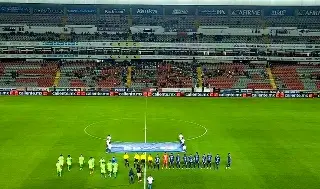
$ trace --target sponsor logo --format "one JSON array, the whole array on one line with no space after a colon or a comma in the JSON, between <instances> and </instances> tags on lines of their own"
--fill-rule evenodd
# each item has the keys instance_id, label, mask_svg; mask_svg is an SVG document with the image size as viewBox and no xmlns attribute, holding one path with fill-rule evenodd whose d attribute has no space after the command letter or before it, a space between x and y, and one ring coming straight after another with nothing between
<instances>
[{"instance_id":1,"label":"sponsor logo","mask_svg":"<svg viewBox=\"0 0 320 189\"><path fill-rule=\"evenodd\" d=\"M34 96L41 96L42 94L42 92L28 91L22 92L24 91L19 91L19 95L23 95Z\"/></svg>"},{"instance_id":2,"label":"sponsor logo","mask_svg":"<svg viewBox=\"0 0 320 189\"><path fill-rule=\"evenodd\" d=\"M0 91L0 95L10 95L10 92L8 91Z\"/></svg>"},{"instance_id":3,"label":"sponsor logo","mask_svg":"<svg viewBox=\"0 0 320 189\"><path fill-rule=\"evenodd\" d=\"M298 13L299 16L319 16L320 14L320 10L299 10Z\"/></svg>"},{"instance_id":4,"label":"sponsor logo","mask_svg":"<svg viewBox=\"0 0 320 189\"><path fill-rule=\"evenodd\" d=\"M75 96L76 94L76 92L72 92L71 91L67 92L52 92L52 95L57 96Z\"/></svg>"},{"instance_id":5,"label":"sponsor logo","mask_svg":"<svg viewBox=\"0 0 320 189\"><path fill-rule=\"evenodd\" d=\"M272 10L271 12L271 16L285 16L287 12L287 10Z\"/></svg>"},{"instance_id":6,"label":"sponsor logo","mask_svg":"<svg viewBox=\"0 0 320 189\"><path fill-rule=\"evenodd\" d=\"M143 93L141 92L129 92L131 93L127 92L122 92L117 94L119 95L117 96L143 96Z\"/></svg>"},{"instance_id":7,"label":"sponsor logo","mask_svg":"<svg viewBox=\"0 0 320 189\"><path fill-rule=\"evenodd\" d=\"M163 93L159 92L161 93L157 92L159 93L153 93L152 95L156 97L163 97L161 96L165 97L172 96L170 97L177 96L177 94L175 93Z\"/></svg>"},{"instance_id":8,"label":"sponsor logo","mask_svg":"<svg viewBox=\"0 0 320 189\"><path fill-rule=\"evenodd\" d=\"M173 9L172 14L175 15L184 15L188 14L188 10L184 9Z\"/></svg>"},{"instance_id":9,"label":"sponsor logo","mask_svg":"<svg viewBox=\"0 0 320 189\"><path fill-rule=\"evenodd\" d=\"M96 9L68 9L67 12L70 13L96 13Z\"/></svg>"},{"instance_id":10,"label":"sponsor logo","mask_svg":"<svg viewBox=\"0 0 320 189\"><path fill-rule=\"evenodd\" d=\"M275 98L276 96L276 94L252 94L252 97L265 98Z\"/></svg>"},{"instance_id":11,"label":"sponsor logo","mask_svg":"<svg viewBox=\"0 0 320 189\"><path fill-rule=\"evenodd\" d=\"M138 14L158 14L158 10L154 9L144 9L140 8L135 12Z\"/></svg>"},{"instance_id":12,"label":"sponsor logo","mask_svg":"<svg viewBox=\"0 0 320 189\"><path fill-rule=\"evenodd\" d=\"M206 97L210 96L210 93L186 93L185 96L188 97Z\"/></svg>"},{"instance_id":13,"label":"sponsor logo","mask_svg":"<svg viewBox=\"0 0 320 189\"><path fill-rule=\"evenodd\" d=\"M221 9L206 9L204 10L199 10L199 14L206 15L226 15L226 11Z\"/></svg>"},{"instance_id":14,"label":"sponsor logo","mask_svg":"<svg viewBox=\"0 0 320 189\"><path fill-rule=\"evenodd\" d=\"M116 9L105 9L104 13L105 11L105 14L125 14L126 13L126 9L118 9L114 8Z\"/></svg>"},{"instance_id":15,"label":"sponsor logo","mask_svg":"<svg viewBox=\"0 0 320 189\"><path fill-rule=\"evenodd\" d=\"M261 16L261 10L257 10L245 9L239 9L241 10L237 9L239 10L234 10L232 11L232 15L237 16Z\"/></svg>"},{"instance_id":16,"label":"sponsor logo","mask_svg":"<svg viewBox=\"0 0 320 189\"><path fill-rule=\"evenodd\" d=\"M107 92L86 92L86 96L109 96L109 93Z\"/></svg>"}]
</instances>

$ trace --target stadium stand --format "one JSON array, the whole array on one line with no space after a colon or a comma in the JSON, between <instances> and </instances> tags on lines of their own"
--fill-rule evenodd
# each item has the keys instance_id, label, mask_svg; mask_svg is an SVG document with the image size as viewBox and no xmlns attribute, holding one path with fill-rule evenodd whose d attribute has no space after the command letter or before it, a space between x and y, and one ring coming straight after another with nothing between
<instances>
[{"instance_id":1,"label":"stadium stand","mask_svg":"<svg viewBox=\"0 0 320 189\"><path fill-rule=\"evenodd\" d=\"M310 64L309 60L319 57L320 20L316 16L320 14L312 7L272 7L262 6L253 8L244 6L177 6L119 5L65 5L43 4L3 4L0 16L0 39L2 44L0 50L2 56L12 58L13 60L4 59L0 65L1 86L51 87L55 85L59 87L95 87L108 88L129 86L136 90L159 87L170 88L178 88L208 86L222 89L229 88L272 89L276 87L280 89L309 90L319 90L320 68L315 64ZM195 65L194 57L206 57L199 64ZM215 43L219 47L211 48L198 44L207 44ZM156 43L170 43L169 47L157 47ZM282 58L289 58L290 64L283 64ZM142 47L144 42L153 43L152 48L148 46ZM199 45L199 49L191 49L193 44ZM271 57L276 57L277 61L266 60ZM250 60L240 61L243 57L249 57ZM275 44L277 48L271 48L270 44ZM134 41L134 47L127 44ZM270 69L265 67L272 62ZM184 43L193 43L190 47ZM33 44L28 47L21 44ZM93 43L100 43L98 48ZM232 49L229 44L236 44ZM82 47L77 46L82 41ZM178 43L183 46L177 48ZM39 58L29 58L34 56ZM72 45L68 46L69 41Z\"/></svg>"},{"instance_id":2,"label":"stadium stand","mask_svg":"<svg viewBox=\"0 0 320 189\"><path fill-rule=\"evenodd\" d=\"M238 88L261 89L271 89L270 83L265 69L265 65L261 64L250 64L234 63L236 64L228 63L222 63L218 64L207 64L203 65L204 81L205 85L208 86L223 89Z\"/></svg>"},{"instance_id":3,"label":"stadium stand","mask_svg":"<svg viewBox=\"0 0 320 189\"><path fill-rule=\"evenodd\" d=\"M68 62L62 63L61 70L61 77L58 87L95 87L104 88L121 87L125 87L126 66L116 63L115 64L109 63L98 63L95 61L77 61L73 62Z\"/></svg>"},{"instance_id":4,"label":"stadium stand","mask_svg":"<svg viewBox=\"0 0 320 189\"><path fill-rule=\"evenodd\" d=\"M54 78L55 74L57 70L57 66L56 62L52 62L47 61L43 62L31 62L16 61L12 62L1 62L3 75L2 73L0 80L0 85L6 87L49 87L53 86Z\"/></svg>"},{"instance_id":5,"label":"stadium stand","mask_svg":"<svg viewBox=\"0 0 320 189\"><path fill-rule=\"evenodd\" d=\"M156 62L143 62L141 63L134 63L134 68L132 72L132 83L131 87L137 89L137 90L141 90L144 88L153 88L157 87L157 71L158 63Z\"/></svg>"}]
</instances>

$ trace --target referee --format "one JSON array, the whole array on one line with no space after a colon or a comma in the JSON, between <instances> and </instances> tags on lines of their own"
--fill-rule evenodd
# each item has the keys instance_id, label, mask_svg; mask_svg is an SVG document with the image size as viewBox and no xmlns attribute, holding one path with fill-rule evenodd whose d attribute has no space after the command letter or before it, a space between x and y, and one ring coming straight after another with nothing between
<instances>
[{"instance_id":1,"label":"referee","mask_svg":"<svg viewBox=\"0 0 320 189\"><path fill-rule=\"evenodd\" d=\"M146 153L142 153L144 154L141 154L140 159L141 157L141 163L142 167L145 167L146 159Z\"/></svg>"},{"instance_id":2,"label":"referee","mask_svg":"<svg viewBox=\"0 0 320 189\"><path fill-rule=\"evenodd\" d=\"M149 154L148 159L148 168L153 168L153 156L152 158L151 154Z\"/></svg>"},{"instance_id":3,"label":"referee","mask_svg":"<svg viewBox=\"0 0 320 189\"><path fill-rule=\"evenodd\" d=\"M125 164L125 167L129 167L129 162L128 158L129 160L129 155L125 152L124 156L123 156Z\"/></svg>"},{"instance_id":4,"label":"referee","mask_svg":"<svg viewBox=\"0 0 320 189\"><path fill-rule=\"evenodd\" d=\"M138 164L140 160L140 156L137 152L134 156L134 167L135 169Z\"/></svg>"}]
</instances>

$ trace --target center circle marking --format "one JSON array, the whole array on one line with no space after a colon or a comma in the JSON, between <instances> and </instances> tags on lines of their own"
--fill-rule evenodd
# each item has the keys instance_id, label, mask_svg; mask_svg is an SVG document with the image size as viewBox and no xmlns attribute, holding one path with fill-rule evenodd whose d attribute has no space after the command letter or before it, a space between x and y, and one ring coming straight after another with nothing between
<instances>
[{"instance_id":1,"label":"center circle marking","mask_svg":"<svg viewBox=\"0 0 320 189\"><path fill-rule=\"evenodd\" d=\"M202 137L206 135L208 131L206 127L202 125L195 122L182 120L175 119L161 118L149 118L152 120L163 120L163 119L172 121L177 122L182 122L198 126L203 128L204 130L204 131L201 135L194 137L190 138L186 138L187 141L194 140ZM103 138L90 134L87 130L88 128L92 127L92 126L102 122L105 121L105 120L101 121L94 122L88 125L84 128L84 133L89 136L96 139L102 140L106 140L107 139ZM136 118L119 118L121 119L113 118L108 119L111 120L116 120L114 121L121 120L136 120ZM116 142L122 142L120 141L113 141Z\"/></svg>"}]
</instances>

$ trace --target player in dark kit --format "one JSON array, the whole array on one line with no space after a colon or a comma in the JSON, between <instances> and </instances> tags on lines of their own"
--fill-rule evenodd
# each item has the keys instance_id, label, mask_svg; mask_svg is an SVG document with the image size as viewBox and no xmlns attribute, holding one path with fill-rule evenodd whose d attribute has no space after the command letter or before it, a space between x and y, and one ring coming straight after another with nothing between
<instances>
[{"instance_id":1,"label":"player in dark kit","mask_svg":"<svg viewBox=\"0 0 320 189\"><path fill-rule=\"evenodd\" d=\"M176 167L180 169L180 156L181 155L177 154L176 159Z\"/></svg>"},{"instance_id":2,"label":"player in dark kit","mask_svg":"<svg viewBox=\"0 0 320 189\"><path fill-rule=\"evenodd\" d=\"M197 151L194 157L195 161L195 162L194 166L198 166L196 167L200 168L200 157Z\"/></svg>"},{"instance_id":3,"label":"player in dark kit","mask_svg":"<svg viewBox=\"0 0 320 189\"><path fill-rule=\"evenodd\" d=\"M194 167L195 169L194 159L193 155L190 154L188 159L189 161L189 168L193 168Z\"/></svg>"},{"instance_id":4,"label":"player in dark kit","mask_svg":"<svg viewBox=\"0 0 320 189\"><path fill-rule=\"evenodd\" d=\"M202 159L202 168L206 168L207 161L207 157L206 154L203 154Z\"/></svg>"},{"instance_id":5,"label":"player in dark kit","mask_svg":"<svg viewBox=\"0 0 320 189\"><path fill-rule=\"evenodd\" d=\"M215 169L219 170L217 169L219 169L220 161L220 157L218 153L215 158Z\"/></svg>"},{"instance_id":6,"label":"player in dark kit","mask_svg":"<svg viewBox=\"0 0 320 189\"><path fill-rule=\"evenodd\" d=\"M229 153L228 152L227 161L226 169L231 169L231 160L232 162L231 158L231 154Z\"/></svg>"},{"instance_id":7,"label":"player in dark kit","mask_svg":"<svg viewBox=\"0 0 320 189\"><path fill-rule=\"evenodd\" d=\"M173 168L174 170L174 159L175 159L173 154L172 152L169 156L169 168Z\"/></svg>"},{"instance_id":8,"label":"player in dark kit","mask_svg":"<svg viewBox=\"0 0 320 189\"><path fill-rule=\"evenodd\" d=\"M209 153L207 156L207 168L210 168L211 170L212 164L212 155Z\"/></svg>"},{"instance_id":9,"label":"player in dark kit","mask_svg":"<svg viewBox=\"0 0 320 189\"><path fill-rule=\"evenodd\" d=\"M186 154L184 154L183 159L183 167L181 168L185 167L183 168L188 168L188 158Z\"/></svg>"},{"instance_id":10,"label":"player in dark kit","mask_svg":"<svg viewBox=\"0 0 320 189\"><path fill-rule=\"evenodd\" d=\"M158 168L159 171L160 167L160 158L158 154L157 155L155 158L155 161L154 168Z\"/></svg>"}]
</instances>

